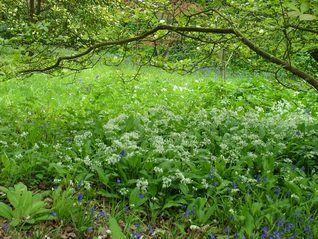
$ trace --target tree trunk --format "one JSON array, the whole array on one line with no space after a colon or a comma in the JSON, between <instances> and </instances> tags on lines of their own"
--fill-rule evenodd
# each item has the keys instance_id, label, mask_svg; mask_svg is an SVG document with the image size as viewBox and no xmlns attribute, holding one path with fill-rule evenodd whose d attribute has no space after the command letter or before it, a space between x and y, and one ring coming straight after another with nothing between
<instances>
[{"instance_id":1,"label":"tree trunk","mask_svg":"<svg viewBox=\"0 0 318 239\"><path fill-rule=\"evenodd\" d=\"M35 6L35 1L33 0L29 0L29 18L32 23L34 20Z\"/></svg>"},{"instance_id":2,"label":"tree trunk","mask_svg":"<svg viewBox=\"0 0 318 239\"><path fill-rule=\"evenodd\" d=\"M41 11L42 0L37 0L36 11L36 15L39 15Z\"/></svg>"}]
</instances>

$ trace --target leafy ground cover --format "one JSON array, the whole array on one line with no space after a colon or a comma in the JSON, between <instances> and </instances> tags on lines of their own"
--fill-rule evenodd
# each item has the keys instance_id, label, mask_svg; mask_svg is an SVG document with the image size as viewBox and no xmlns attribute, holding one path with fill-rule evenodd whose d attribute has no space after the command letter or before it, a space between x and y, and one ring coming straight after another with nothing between
<instances>
[{"instance_id":1,"label":"leafy ground cover","mask_svg":"<svg viewBox=\"0 0 318 239\"><path fill-rule=\"evenodd\" d=\"M313 91L296 92L273 84L260 76L238 76L226 81L217 80L212 73L204 71L188 76L167 73L153 68L144 69L140 77L134 79L135 68L129 65L117 67L96 67L75 76L56 78L37 75L23 81L2 82L0 90L0 183L0 220L1 226L0 237L15 238L225 238L317 238L318 180L317 174L318 146L318 95Z\"/></svg>"}]
</instances>

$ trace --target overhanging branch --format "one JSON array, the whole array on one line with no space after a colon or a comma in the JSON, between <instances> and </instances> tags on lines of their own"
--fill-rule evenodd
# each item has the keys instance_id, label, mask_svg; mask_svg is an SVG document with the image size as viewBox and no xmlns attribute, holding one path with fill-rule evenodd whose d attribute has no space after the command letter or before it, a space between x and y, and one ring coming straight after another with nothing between
<instances>
[{"instance_id":1,"label":"overhanging branch","mask_svg":"<svg viewBox=\"0 0 318 239\"><path fill-rule=\"evenodd\" d=\"M31 69L22 71L19 73L26 74L36 72L46 72L54 69L59 67L63 61L67 61L82 57L90 53L95 50L103 49L104 47L114 45L122 45L141 40L159 31L165 30L172 31L177 33L188 32L206 33L217 34L228 34L236 36L240 41L250 49L263 58L275 64L280 66L286 70L303 79L314 88L318 91L318 80L314 77L303 71L293 66L287 62L279 58L278 58L262 49L246 37L239 31L233 28L221 28L223 29L215 28L193 27L182 27L166 25L160 25L138 36L133 37L129 38L112 41L106 41L95 44L90 47L86 50L80 53L69 56L65 56L59 57L53 65L40 69Z\"/></svg>"}]
</instances>

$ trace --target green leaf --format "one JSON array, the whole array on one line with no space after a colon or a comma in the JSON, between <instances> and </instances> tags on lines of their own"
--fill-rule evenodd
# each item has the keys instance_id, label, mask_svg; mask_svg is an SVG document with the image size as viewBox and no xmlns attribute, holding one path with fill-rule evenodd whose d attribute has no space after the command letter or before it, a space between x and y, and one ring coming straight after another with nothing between
<instances>
[{"instance_id":1,"label":"green leaf","mask_svg":"<svg viewBox=\"0 0 318 239\"><path fill-rule=\"evenodd\" d=\"M178 199L180 200L170 200L166 203L164 205L162 209L163 210L168 208L173 207L181 206L183 204L187 204L187 201L183 199Z\"/></svg>"},{"instance_id":2,"label":"green leaf","mask_svg":"<svg viewBox=\"0 0 318 239\"><path fill-rule=\"evenodd\" d=\"M100 168L96 166L95 168L94 166L94 169L97 173L100 181L106 186L108 186L109 180L109 175L106 175L106 174L103 169Z\"/></svg>"},{"instance_id":3,"label":"green leaf","mask_svg":"<svg viewBox=\"0 0 318 239\"><path fill-rule=\"evenodd\" d=\"M21 222L21 220L17 218L13 218L10 224L13 228L14 227L20 224Z\"/></svg>"},{"instance_id":4,"label":"green leaf","mask_svg":"<svg viewBox=\"0 0 318 239\"><path fill-rule=\"evenodd\" d=\"M129 200L130 205L135 205L133 206L138 207L145 203L147 200L147 198L145 197L141 199L139 196L140 194L140 192L138 188L133 189L130 195Z\"/></svg>"},{"instance_id":5,"label":"green leaf","mask_svg":"<svg viewBox=\"0 0 318 239\"><path fill-rule=\"evenodd\" d=\"M301 2L300 8L300 12L303 13L307 12L309 10L310 6L310 4L306 1L302 1L304 2Z\"/></svg>"},{"instance_id":6,"label":"green leaf","mask_svg":"<svg viewBox=\"0 0 318 239\"><path fill-rule=\"evenodd\" d=\"M11 219L13 215L12 213L12 209L7 205L1 202L0 203L0 216L5 218L7 219Z\"/></svg>"},{"instance_id":7,"label":"green leaf","mask_svg":"<svg viewBox=\"0 0 318 239\"><path fill-rule=\"evenodd\" d=\"M111 231L112 237L114 239L126 239L126 238L117 222L115 218L111 217L109 219L109 227Z\"/></svg>"},{"instance_id":8,"label":"green leaf","mask_svg":"<svg viewBox=\"0 0 318 239\"><path fill-rule=\"evenodd\" d=\"M254 229L254 220L253 216L249 213L248 212L245 216L245 229L246 233L249 237L253 235L252 234Z\"/></svg>"},{"instance_id":9,"label":"green leaf","mask_svg":"<svg viewBox=\"0 0 318 239\"><path fill-rule=\"evenodd\" d=\"M300 20L309 21L318 19L316 16L309 14L301 14L299 17Z\"/></svg>"},{"instance_id":10,"label":"green leaf","mask_svg":"<svg viewBox=\"0 0 318 239\"><path fill-rule=\"evenodd\" d=\"M190 191L189 190L188 186L184 184L180 184L179 187L181 191L184 195L188 195L186 194Z\"/></svg>"},{"instance_id":11,"label":"green leaf","mask_svg":"<svg viewBox=\"0 0 318 239\"><path fill-rule=\"evenodd\" d=\"M292 11L287 13L289 17L294 18L299 17L301 14L301 12L297 11Z\"/></svg>"},{"instance_id":12,"label":"green leaf","mask_svg":"<svg viewBox=\"0 0 318 239\"><path fill-rule=\"evenodd\" d=\"M290 9L295 11L299 12L299 10L295 3L296 2L292 2L290 3L286 3L285 6Z\"/></svg>"},{"instance_id":13,"label":"green leaf","mask_svg":"<svg viewBox=\"0 0 318 239\"><path fill-rule=\"evenodd\" d=\"M19 207L20 201L19 203L20 195L15 192L9 191L7 193L7 197L10 203L15 209Z\"/></svg>"}]
</instances>

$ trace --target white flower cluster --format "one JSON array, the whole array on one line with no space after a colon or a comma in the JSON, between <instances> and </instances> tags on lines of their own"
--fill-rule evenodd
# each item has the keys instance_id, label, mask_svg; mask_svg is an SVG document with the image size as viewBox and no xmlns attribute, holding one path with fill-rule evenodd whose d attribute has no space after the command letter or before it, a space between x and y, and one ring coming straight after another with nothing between
<instances>
[{"instance_id":1,"label":"white flower cluster","mask_svg":"<svg viewBox=\"0 0 318 239\"><path fill-rule=\"evenodd\" d=\"M148 180L143 178L139 178L141 179L138 179L136 183L136 187L143 192L146 192L148 187Z\"/></svg>"}]
</instances>

